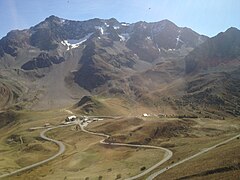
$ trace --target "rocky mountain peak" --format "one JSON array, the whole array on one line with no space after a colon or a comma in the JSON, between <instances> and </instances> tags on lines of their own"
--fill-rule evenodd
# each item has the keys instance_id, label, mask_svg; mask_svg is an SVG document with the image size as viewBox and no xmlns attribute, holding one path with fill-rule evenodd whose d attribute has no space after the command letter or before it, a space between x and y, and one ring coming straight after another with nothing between
<instances>
[{"instance_id":1,"label":"rocky mountain peak","mask_svg":"<svg viewBox=\"0 0 240 180\"><path fill-rule=\"evenodd\" d=\"M60 21L62 19L54 15L52 15L48 17L43 21L50 21L51 22L56 21Z\"/></svg>"},{"instance_id":2,"label":"rocky mountain peak","mask_svg":"<svg viewBox=\"0 0 240 180\"><path fill-rule=\"evenodd\" d=\"M231 28L227 29L225 33L240 33L240 30L235 27L229 27Z\"/></svg>"}]
</instances>

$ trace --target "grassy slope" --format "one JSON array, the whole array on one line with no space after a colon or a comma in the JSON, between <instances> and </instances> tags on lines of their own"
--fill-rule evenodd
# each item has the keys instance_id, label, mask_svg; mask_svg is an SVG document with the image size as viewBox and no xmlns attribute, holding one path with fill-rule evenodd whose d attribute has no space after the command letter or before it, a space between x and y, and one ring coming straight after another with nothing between
<instances>
[{"instance_id":1,"label":"grassy slope","mask_svg":"<svg viewBox=\"0 0 240 180\"><path fill-rule=\"evenodd\" d=\"M146 110L154 112L154 110L148 109L139 104L131 105L125 103L121 100L99 98L98 100L102 103L104 108L96 111L102 115L106 112L110 115L120 115L115 113L120 112L129 117L96 122L90 125L88 129L111 134L119 142L133 142L148 143L169 148L174 152L174 157L159 168L164 167L183 158L196 153L203 148L209 147L227 137L231 136L239 131L239 122L236 120L188 119L182 120L171 118L154 118L156 117L141 118L131 117L132 114L141 116L142 112L147 112ZM76 178L85 179L86 176L97 180L99 176L109 179L114 179L120 173L122 177L128 177L138 173L143 166L149 167L161 159L163 155L161 151L157 150L148 150L120 147L122 148L115 147L103 146L98 144L100 137L92 136L75 130L73 126L65 129L57 129L49 132L48 135L55 139L62 140L67 147L64 155L42 166L22 174L17 179L57 179L66 177L69 178ZM8 170L12 170L35 162L41 159L44 159L57 151L56 146L50 143L44 142L38 139L40 130L31 132L27 131L28 127L41 126L45 123L50 122L53 124L59 124L68 114L63 109L54 111L45 111L31 112L23 111L19 113L20 119L19 124L10 125L0 129L0 133L4 134L0 140L0 150L4 153L4 157L0 162L2 168L1 172L7 171L6 164L8 164ZM15 143L10 145L6 145L6 140L13 134L22 136L24 140L24 144ZM182 174L175 177L181 177L196 174L196 170L188 174ZM217 161L213 167L216 168L220 167ZM204 171L210 170L212 166L203 170ZM151 141L144 141L150 137ZM234 158L229 156L229 160ZM227 175L228 171L223 173ZM15 179L15 176L9 179ZM182 126L186 128L182 130Z\"/></svg>"},{"instance_id":2,"label":"grassy slope","mask_svg":"<svg viewBox=\"0 0 240 180\"><path fill-rule=\"evenodd\" d=\"M165 179L239 179L240 172L239 167L240 160L240 156L238 152L240 147L239 140L237 139L225 145L219 147L197 158L176 167L159 176L158 178Z\"/></svg>"},{"instance_id":3,"label":"grassy slope","mask_svg":"<svg viewBox=\"0 0 240 180\"><path fill-rule=\"evenodd\" d=\"M40 130L32 131L28 131L29 127L42 126L47 122L58 123L59 119L63 119L66 115L66 113L60 112L31 112L24 111L16 113L19 119L16 123L12 123L0 129L1 136L0 141L0 145L1 157L0 164L1 170L1 174L4 172L11 171L15 169L29 165L49 157L57 151L57 146L51 143L43 141L39 138ZM58 114L60 116L56 119L55 115ZM19 140L21 136L23 143Z\"/></svg>"},{"instance_id":4,"label":"grassy slope","mask_svg":"<svg viewBox=\"0 0 240 180\"><path fill-rule=\"evenodd\" d=\"M91 101L80 107L72 107L71 110L77 113L90 115L109 116L140 116L144 113L157 113L157 112L156 108L148 107L145 105L141 103L134 101L130 99L115 97L111 98L107 98L98 96L93 96ZM88 110L89 112L85 111Z\"/></svg>"},{"instance_id":5,"label":"grassy slope","mask_svg":"<svg viewBox=\"0 0 240 180\"><path fill-rule=\"evenodd\" d=\"M37 176L46 179L57 179L66 177L74 179L78 178L83 179L86 177L90 177L90 179L97 179L100 175L107 179L114 179L120 173L122 177L126 177L134 175L140 172L140 168L144 166L149 167L156 162L161 160L163 156L163 152L158 150L150 150L131 148L119 147L115 147L99 145L99 141L101 138L89 135L84 133L80 131L76 131L73 126L68 128L59 130L57 129L49 132L48 135L55 138L63 141L67 145L67 150L64 155L57 159L48 163L45 165L32 170L31 172L22 174L23 175L18 176L18 179L24 179L28 178L33 179Z\"/></svg>"},{"instance_id":6,"label":"grassy slope","mask_svg":"<svg viewBox=\"0 0 240 180\"><path fill-rule=\"evenodd\" d=\"M230 137L239 132L239 122L236 120L232 120L228 119L223 121L223 120L202 119L192 120L189 119L189 121L193 121L191 127L187 132L180 132L176 136L169 128L168 132L170 137L167 137L160 133L158 137L152 138L150 144L158 145L169 148L174 152L173 156L170 161L166 162L165 164L158 168L159 169L163 168L173 163L197 153L202 149L209 147L222 141ZM147 119L138 121L133 119L123 120L104 122L100 122L95 124L92 124L90 129L101 132L105 130L106 131L113 135L114 139L118 141L130 142L147 143L146 141L141 141L144 139L152 136L152 132L155 132L156 127L160 127L165 124L161 122L169 123L169 121L177 121L173 119L164 119L154 120L147 118ZM231 144L229 146L225 155L221 155L223 150L220 148L206 156L210 157L214 154L210 165L204 166L203 170L198 171L197 168L192 170L187 173L187 170L191 169L191 163L185 170L185 174L181 174L184 164L176 168L176 172L179 173L175 175L175 168L167 173L166 178L164 174L158 177L162 179L173 179L193 174L197 172L207 172L215 168L216 169L223 167L219 162L224 161L226 156L226 161L230 161L234 162L234 159L239 159L237 152L237 148ZM200 156L199 158L195 160L195 166L202 166L202 160ZM228 177L229 172L227 170L218 176L223 176ZM239 171L236 171L234 176L229 177L236 177L236 174L239 175ZM229 150L233 154L228 156L227 155ZM127 121L132 121L132 123L127 123ZM219 157L225 157L222 159ZM230 164L227 166L231 166L231 162ZM139 127L144 127L140 129Z\"/></svg>"},{"instance_id":7,"label":"grassy slope","mask_svg":"<svg viewBox=\"0 0 240 180\"><path fill-rule=\"evenodd\" d=\"M9 107L15 105L13 104L17 103L18 99L24 92L25 88L22 86L16 81L14 81L0 75L0 109L5 109Z\"/></svg>"}]
</instances>

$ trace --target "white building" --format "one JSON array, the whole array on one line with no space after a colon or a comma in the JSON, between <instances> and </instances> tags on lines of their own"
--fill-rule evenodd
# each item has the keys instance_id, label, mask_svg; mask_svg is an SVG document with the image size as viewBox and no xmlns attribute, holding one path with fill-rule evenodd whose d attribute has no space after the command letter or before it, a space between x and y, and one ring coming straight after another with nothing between
<instances>
[{"instance_id":1,"label":"white building","mask_svg":"<svg viewBox=\"0 0 240 180\"><path fill-rule=\"evenodd\" d=\"M65 123L66 122L74 121L78 118L74 115L70 116L69 116L65 119Z\"/></svg>"},{"instance_id":2,"label":"white building","mask_svg":"<svg viewBox=\"0 0 240 180\"><path fill-rule=\"evenodd\" d=\"M145 117L149 117L150 115L146 113L145 113L141 116Z\"/></svg>"}]
</instances>

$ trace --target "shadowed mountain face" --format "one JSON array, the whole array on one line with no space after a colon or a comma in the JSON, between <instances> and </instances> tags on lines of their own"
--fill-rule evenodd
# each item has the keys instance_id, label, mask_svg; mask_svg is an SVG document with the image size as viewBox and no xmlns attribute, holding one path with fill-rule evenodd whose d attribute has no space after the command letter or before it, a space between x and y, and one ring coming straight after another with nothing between
<instances>
[{"instance_id":1,"label":"shadowed mountain face","mask_svg":"<svg viewBox=\"0 0 240 180\"><path fill-rule=\"evenodd\" d=\"M36 26L21 31L17 30L9 32L6 37L0 39L0 62L1 74L23 85L26 89L27 94L20 93L23 98L31 99L33 103L26 103L25 108L57 108L76 103L81 96L99 94L106 96L118 96L130 98L156 107L164 105L169 108L169 112L177 112L183 106L187 106L186 110L192 111L193 106L201 107L205 104L219 104L228 106L225 101L225 93L239 97L237 90L231 86L238 83L239 43L239 30L232 28L212 38L201 35L188 28L182 28L167 20L152 23L140 22L131 24L119 22L114 18L106 20L100 19L93 19L85 21L74 21L62 19L55 16L50 16ZM220 83L227 79L230 80L223 87ZM197 105L200 100L204 102Z\"/></svg>"},{"instance_id":2,"label":"shadowed mountain face","mask_svg":"<svg viewBox=\"0 0 240 180\"><path fill-rule=\"evenodd\" d=\"M199 112L203 109L211 113L220 114L223 116L224 112L226 112L234 116L239 116L240 114L239 104L240 100L240 90L239 92L240 84L240 31L235 28L229 28L226 32L220 33L216 36L206 41L196 48L185 57L185 70L186 76L190 76L189 80L186 85L186 94L183 96L182 101L195 107L195 109L202 109ZM203 106L200 108L198 107Z\"/></svg>"},{"instance_id":3,"label":"shadowed mountain face","mask_svg":"<svg viewBox=\"0 0 240 180\"><path fill-rule=\"evenodd\" d=\"M50 56L46 53L41 53L35 58L34 58L31 60L22 65L21 68L24 70L31 70L40 68L44 68L52 66L52 64L58 64L64 61L64 58L62 57L54 56Z\"/></svg>"},{"instance_id":4,"label":"shadowed mountain face","mask_svg":"<svg viewBox=\"0 0 240 180\"><path fill-rule=\"evenodd\" d=\"M240 31L235 28L231 28L226 31L227 32L221 33L205 42L198 47L196 48L185 58L186 62L186 73L195 73L199 71L208 70L208 69L215 68L222 65L223 66L235 61L237 63L239 62L240 50Z\"/></svg>"}]
</instances>

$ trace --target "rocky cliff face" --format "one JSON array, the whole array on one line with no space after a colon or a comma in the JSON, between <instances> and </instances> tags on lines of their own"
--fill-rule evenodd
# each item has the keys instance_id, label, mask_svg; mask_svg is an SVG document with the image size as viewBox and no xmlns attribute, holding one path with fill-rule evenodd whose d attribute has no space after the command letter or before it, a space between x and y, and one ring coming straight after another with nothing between
<instances>
[{"instance_id":1,"label":"rocky cliff face","mask_svg":"<svg viewBox=\"0 0 240 180\"><path fill-rule=\"evenodd\" d=\"M55 56L50 56L46 53L40 53L38 56L27 62L20 67L24 70L32 70L40 68L45 68L50 67L54 64L59 64L63 62L64 60L64 58L63 57Z\"/></svg>"}]
</instances>

